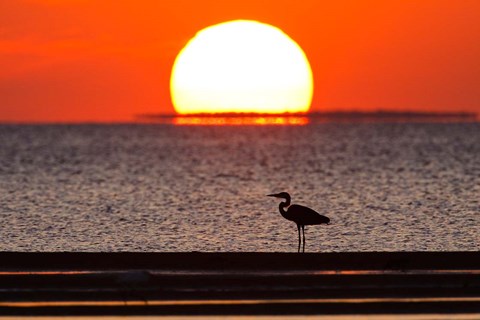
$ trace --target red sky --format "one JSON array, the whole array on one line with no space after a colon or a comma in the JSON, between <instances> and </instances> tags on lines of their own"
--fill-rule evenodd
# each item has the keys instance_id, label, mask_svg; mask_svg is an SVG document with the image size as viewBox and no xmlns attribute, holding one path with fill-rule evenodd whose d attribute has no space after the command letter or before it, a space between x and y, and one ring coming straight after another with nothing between
<instances>
[{"instance_id":1,"label":"red sky","mask_svg":"<svg viewBox=\"0 0 480 320\"><path fill-rule=\"evenodd\" d=\"M213 24L235 19L253 19L280 27L303 48L313 69L315 88L312 110L337 111L361 110L426 111L470 111L480 113L480 0L435 0L323 1L259 0L225 1L179 0L171 1L123 0L0 0L0 122L38 122L127 121L142 113L173 113L169 91L170 72L177 53L198 30Z\"/></svg>"}]
</instances>

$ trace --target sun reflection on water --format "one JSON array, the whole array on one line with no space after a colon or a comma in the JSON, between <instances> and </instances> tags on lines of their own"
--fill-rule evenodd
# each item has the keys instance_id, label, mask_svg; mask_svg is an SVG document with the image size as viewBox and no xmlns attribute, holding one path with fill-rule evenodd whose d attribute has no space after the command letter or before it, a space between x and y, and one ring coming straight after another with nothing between
<instances>
[{"instance_id":1,"label":"sun reflection on water","mask_svg":"<svg viewBox=\"0 0 480 320\"><path fill-rule=\"evenodd\" d=\"M172 119L172 123L175 125L203 125L207 126L212 125L228 125L232 126L239 125L305 125L309 123L309 118L305 116L250 116L240 117L218 116L209 116L187 117L177 116Z\"/></svg>"}]
</instances>

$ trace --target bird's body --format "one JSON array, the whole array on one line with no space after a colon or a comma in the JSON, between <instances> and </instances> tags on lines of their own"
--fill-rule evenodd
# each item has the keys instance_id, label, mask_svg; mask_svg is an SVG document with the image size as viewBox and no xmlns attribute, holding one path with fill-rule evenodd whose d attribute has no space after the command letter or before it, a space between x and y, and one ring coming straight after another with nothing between
<instances>
[{"instance_id":1,"label":"bird's body","mask_svg":"<svg viewBox=\"0 0 480 320\"><path fill-rule=\"evenodd\" d=\"M309 225L328 224L330 220L328 217L319 214L315 211L307 207L300 205L293 204L289 206L286 212L288 217L287 219L301 225Z\"/></svg>"},{"instance_id":2,"label":"bird's body","mask_svg":"<svg viewBox=\"0 0 480 320\"><path fill-rule=\"evenodd\" d=\"M279 210L282 216L286 219L292 221L296 223L299 235L299 239L298 252L300 252L301 239L300 228L302 229L303 235L303 251L305 251L305 236L304 229L305 225L329 224L330 220L328 217L324 216L309 208L304 206L293 204L295 205L291 205L291 198L289 194L285 192L280 193L267 195L270 196L284 199L287 201L279 203Z\"/></svg>"}]
</instances>

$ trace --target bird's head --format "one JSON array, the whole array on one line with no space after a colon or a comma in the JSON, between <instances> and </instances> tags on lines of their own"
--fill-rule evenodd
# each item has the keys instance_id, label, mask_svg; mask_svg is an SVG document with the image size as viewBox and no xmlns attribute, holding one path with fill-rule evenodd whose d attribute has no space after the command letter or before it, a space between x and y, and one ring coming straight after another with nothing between
<instances>
[{"instance_id":1,"label":"bird's head","mask_svg":"<svg viewBox=\"0 0 480 320\"><path fill-rule=\"evenodd\" d=\"M266 196L280 198L284 199L289 200L291 199L290 195L286 192L282 192L275 194L270 194Z\"/></svg>"}]
</instances>

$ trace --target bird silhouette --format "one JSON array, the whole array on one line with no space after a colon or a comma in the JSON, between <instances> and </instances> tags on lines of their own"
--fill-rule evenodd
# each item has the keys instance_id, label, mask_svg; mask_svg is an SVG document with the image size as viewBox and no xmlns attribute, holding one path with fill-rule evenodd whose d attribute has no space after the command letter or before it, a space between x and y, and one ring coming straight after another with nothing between
<instances>
[{"instance_id":1,"label":"bird silhouette","mask_svg":"<svg viewBox=\"0 0 480 320\"><path fill-rule=\"evenodd\" d=\"M329 224L330 220L328 217L321 215L315 211L307 207L295 204L291 205L291 199L290 195L286 192L282 192L277 194L271 194L267 195L267 196L285 199L287 201L279 203L279 210L282 216L286 219L295 222L297 226L299 238L298 248L298 252L300 252L301 239L300 228L302 229L303 237L303 252L305 252L305 230L304 232L305 225Z\"/></svg>"}]
</instances>

